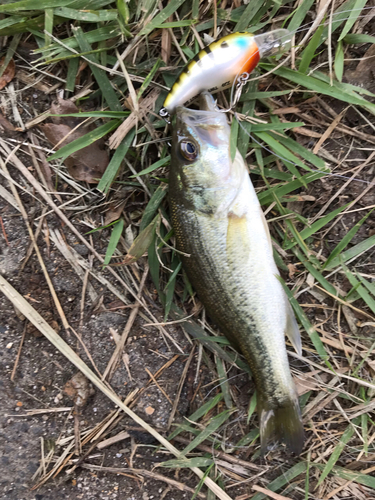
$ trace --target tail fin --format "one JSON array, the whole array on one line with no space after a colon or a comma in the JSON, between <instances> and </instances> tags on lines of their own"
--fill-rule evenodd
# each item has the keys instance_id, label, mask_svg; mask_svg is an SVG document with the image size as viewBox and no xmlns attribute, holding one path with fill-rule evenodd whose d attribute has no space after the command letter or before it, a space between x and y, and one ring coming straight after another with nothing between
<instances>
[{"instance_id":1,"label":"tail fin","mask_svg":"<svg viewBox=\"0 0 375 500\"><path fill-rule=\"evenodd\" d=\"M282 406L272 407L262 397L259 402L260 433L261 443L261 452L263 456L271 446L276 443L284 443L289 451L297 455L301 453L304 441L304 434L300 411L297 396L295 398L285 402Z\"/></svg>"}]
</instances>

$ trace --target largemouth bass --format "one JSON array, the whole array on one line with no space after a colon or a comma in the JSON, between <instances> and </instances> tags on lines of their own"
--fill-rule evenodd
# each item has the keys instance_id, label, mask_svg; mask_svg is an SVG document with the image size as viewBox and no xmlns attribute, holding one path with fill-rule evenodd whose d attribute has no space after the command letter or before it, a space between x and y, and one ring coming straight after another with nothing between
<instances>
[{"instance_id":1,"label":"largemouth bass","mask_svg":"<svg viewBox=\"0 0 375 500\"><path fill-rule=\"evenodd\" d=\"M261 450L263 454L276 442L284 443L290 452L299 454L303 446L303 429L295 387L290 373L284 335L288 335L297 351L301 353L301 342L298 327L292 310L278 277L278 271L274 261L271 240L267 224L243 159L238 150L232 162L230 155L230 129L224 113L215 111L214 100L210 94L204 92L201 96L201 110L193 110L181 107L177 108L172 141L172 156L170 174L170 210L178 249L190 257L181 255L183 266L192 284L210 316L237 350L242 352L250 366L256 384L258 397L257 404L260 426Z\"/></svg>"}]
</instances>

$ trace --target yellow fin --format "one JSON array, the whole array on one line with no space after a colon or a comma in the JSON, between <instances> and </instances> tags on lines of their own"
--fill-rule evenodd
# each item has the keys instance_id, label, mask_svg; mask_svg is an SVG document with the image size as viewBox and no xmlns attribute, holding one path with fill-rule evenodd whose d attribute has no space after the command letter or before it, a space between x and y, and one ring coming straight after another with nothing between
<instances>
[{"instance_id":1,"label":"yellow fin","mask_svg":"<svg viewBox=\"0 0 375 500\"><path fill-rule=\"evenodd\" d=\"M302 349L301 338L299 328L292 308L289 302L287 297L285 296L286 305L287 321L285 333L289 339L293 346L296 352L300 355L302 355Z\"/></svg>"}]
</instances>

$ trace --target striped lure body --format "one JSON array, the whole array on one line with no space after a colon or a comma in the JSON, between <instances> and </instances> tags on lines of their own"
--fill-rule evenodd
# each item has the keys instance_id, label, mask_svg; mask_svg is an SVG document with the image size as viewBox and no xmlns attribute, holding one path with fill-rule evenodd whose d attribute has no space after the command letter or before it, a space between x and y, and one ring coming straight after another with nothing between
<instances>
[{"instance_id":1,"label":"striped lure body","mask_svg":"<svg viewBox=\"0 0 375 500\"><path fill-rule=\"evenodd\" d=\"M289 32L283 28L259 35L255 35L245 32L231 34L212 43L197 54L188 64L182 72L169 93L164 103L164 107L168 113L172 114L176 108L189 102L204 90L213 93L230 88L242 73L252 73L261 57L277 53L290 41Z\"/></svg>"}]
</instances>

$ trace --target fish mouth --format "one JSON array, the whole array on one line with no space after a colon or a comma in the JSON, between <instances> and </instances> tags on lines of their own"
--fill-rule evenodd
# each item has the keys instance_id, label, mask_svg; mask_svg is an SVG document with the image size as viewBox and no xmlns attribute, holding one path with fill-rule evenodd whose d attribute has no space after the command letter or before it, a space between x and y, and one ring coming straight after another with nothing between
<instances>
[{"instance_id":1,"label":"fish mouth","mask_svg":"<svg viewBox=\"0 0 375 500\"><path fill-rule=\"evenodd\" d=\"M201 140L213 146L217 146L226 139L229 135L230 130L226 118L225 114L217 110L214 98L207 92L202 92L200 99L200 110L195 110L179 106L176 110L176 126L178 135L182 137L189 135L195 136Z\"/></svg>"}]
</instances>

